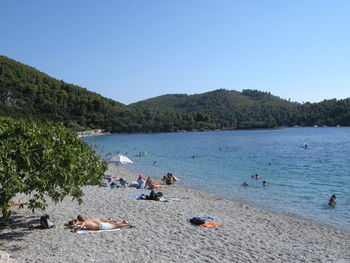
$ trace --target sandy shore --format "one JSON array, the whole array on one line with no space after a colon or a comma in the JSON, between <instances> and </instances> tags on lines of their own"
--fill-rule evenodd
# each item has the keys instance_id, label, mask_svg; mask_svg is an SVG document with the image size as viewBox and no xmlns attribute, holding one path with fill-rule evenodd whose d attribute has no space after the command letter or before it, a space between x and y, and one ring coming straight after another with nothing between
<instances>
[{"instance_id":1,"label":"sandy shore","mask_svg":"<svg viewBox=\"0 0 350 263\"><path fill-rule=\"evenodd\" d=\"M0 220L0 249L8 253L18 262L177 262L318 262L350 262L350 232L340 230L301 219L252 208L246 205L219 198L177 185L178 186L165 186L161 191L167 196L181 198L183 202L173 201L165 203L161 202L137 200L129 195L139 193L149 193L149 190L100 188L90 186L84 187L84 203L80 206L69 198L56 205L50 203L45 213L49 214L56 224L55 228L44 230L37 228L40 215L44 214L40 210L34 214L24 209L15 209L11 223ZM82 234L71 233L63 224L70 219L74 218L79 214L94 217L110 217L128 220L137 227L125 228L115 232L109 232ZM193 216L210 216L225 226L216 228L205 228L191 225L184 219ZM131 181L136 181L136 174L121 168L111 167L107 173L117 175Z\"/></svg>"}]
</instances>

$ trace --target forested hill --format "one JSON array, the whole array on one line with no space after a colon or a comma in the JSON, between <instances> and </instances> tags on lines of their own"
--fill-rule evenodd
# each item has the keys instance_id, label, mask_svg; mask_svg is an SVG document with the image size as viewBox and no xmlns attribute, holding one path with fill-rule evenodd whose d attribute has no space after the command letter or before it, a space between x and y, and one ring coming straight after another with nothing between
<instances>
[{"instance_id":1,"label":"forested hill","mask_svg":"<svg viewBox=\"0 0 350 263\"><path fill-rule=\"evenodd\" d=\"M66 83L64 81L55 79L39 71L32 67L25 65L3 56L0 56L0 116L8 116L16 118L21 117L30 117L34 119L47 120L62 122L67 126L77 130L81 129L103 127L109 129L115 126L123 127L128 125L121 116L127 115L127 107L120 103L103 97L96 93L87 90L78 86Z\"/></svg>"},{"instance_id":2,"label":"forested hill","mask_svg":"<svg viewBox=\"0 0 350 263\"><path fill-rule=\"evenodd\" d=\"M242 92L221 89L210 92L201 94L189 95L180 94L170 95L166 95L138 102L129 106L135 109L154 109L159 111L166 110L170 111L174 110L180 113L191 114L195 113L195 119L213 123L220 128L271 128L283 125L289 125L291 120L299 105L299 104L290 102L274 96L269 93L252 90L243 90Z\"/></svg>"},{"instance_id":3,"label":"forested hill","mask_svg":"<svg viewBox=\"0 0 350 263\"><path fill-rule=\"evenodd\" d=\"M227 107L233 107L245 105L251 105L255 103L260 103L264 104L273 103L278 104L291 103L278 97L274 96L269 93L252 90L244 90L241 92L230 90L219 89L214 91L201 94L190 95L182 94L170 94L157 97L130 104L133 107L151 107L159 109L170 108L182 109L189 112L197 110L202 110L208 108L216 108L219 104L223 104Z\"/></svg>"},{"instance_id":4,"label":"forested hill","mask_svg":"<svg viewBox=\"0 0 350 263\"><path fill-rule=\"evenodd\" d=\"M15 118L21 117L62 122L68 127L78 130L94 128L101 128L113 132L166 132L184 130L239 129L256 128L274 128L280 126L288 126L335 125L350 126L350 99L338 100L326 100L322 102L301 104L288 101L264 92L253 90L233 91L221 89L206 93L193 95L175 94L162 96L138 102L127 106L75 85L69 84L51 77L35 69L0 55L0 116L7 116Z\"/></svg>"},{"instance_id":5,"label":"forested hill","mask_svg":"<svg viewBox=\"0 0 350 263\"><path fill-rule=\"evenodd\" d=\"M210 92L201 94L189 95L184 95L180 94L174 95L165 95L129 105L134 108L144 108L155 109L159 111L166 110L189 114L196 113L195 118L202 121L215 123L218 128L238 128L242 129L247 128L272 128L281 125L289 125L290 121L293 117L295 110L299 105L282 99L278 97L274 96L269 93L252 90L244 90L240 92L232 90L226 90L221 89Z\"/></svg>"},{"instance_id":6,"label":"forested hill","mask_svg":"<svg viewBox=\"0 0 350 263\"><path fill-rule=\"evenodd\" d=\"M282 99L267 92L263 92L255 90L243 90L242 92L220 89L210 92L201 94L191 95L180 94L166 95L134 103L129 106L135 109L153 109L159 112L166 111L175 111L182 114L195 114L195 119L215 124L215 126L222 129L229 128L236 128L240 129L253 128L271 128L279 126L304 126L321 125L333 126L337 125L350 126L350 99L338 100L325 100L319 103L308 103L302 104Z\"/></svg>"}]
</instances>

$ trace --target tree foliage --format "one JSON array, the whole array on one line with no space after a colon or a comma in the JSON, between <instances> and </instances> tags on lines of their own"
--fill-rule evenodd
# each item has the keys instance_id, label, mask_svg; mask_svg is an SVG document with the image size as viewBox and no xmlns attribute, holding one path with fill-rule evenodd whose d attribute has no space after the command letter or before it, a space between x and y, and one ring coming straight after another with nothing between
<instances>
[{"instance_id":1,"label":"tree foliage","mask_svg":"<svg viewBox=\"0 0 350 263\"><path fill-rule=\"evenodd\" d=\"M0 118L0 206L5 217L10 215L9 206L11 199L20 192L31 196L27 206L33 210L37 208L44 209L46 205L46 198L49 197L55 202L62 201L64 197L69 196L81 203L82 193L80 186L87 184L99 184L103 174L107 167L106 163L100 161L99 157L83 142L77 139L76 134L72 131L59 124L50 123L42 124L37 122L21 120L15 120L8 118Z\"/></svg>"}]
</instances>

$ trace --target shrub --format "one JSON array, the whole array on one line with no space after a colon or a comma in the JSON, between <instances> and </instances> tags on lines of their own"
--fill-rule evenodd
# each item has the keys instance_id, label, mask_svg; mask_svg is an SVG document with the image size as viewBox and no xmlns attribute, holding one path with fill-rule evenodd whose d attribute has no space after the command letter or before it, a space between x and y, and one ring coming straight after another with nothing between
<instances>
[{"instance_id":1,"label":"shrub","mask_svg":"<svg viewBox=\"0 0 350 263\"><path fill-rule=\"evenodd\" d=\"M101 161L94 151L88 147L85 143L79 140L74 132L57 123L40 123L32 121L20 120L15 120L8 118L0 118L0 205L3 217L9 217L11 213L9 209L10 200L17 194L22 193L29 195L28 207L33 211L38 208L45 209L46 205L46 198L50 198L56 203L62 201L64 197L69 196L81 203L83 194L80 186L84 185L88 183L94 185L99 184L103 174L107 167L106 163Z\"/></svg>"}]
</instances>

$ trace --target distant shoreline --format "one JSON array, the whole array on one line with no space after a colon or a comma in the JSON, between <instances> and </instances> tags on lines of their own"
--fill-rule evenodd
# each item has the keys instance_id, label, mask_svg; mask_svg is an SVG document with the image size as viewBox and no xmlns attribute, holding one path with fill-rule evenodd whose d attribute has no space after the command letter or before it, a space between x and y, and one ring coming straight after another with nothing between
<instances>
[{"instance_id":1,"label":"distant shoreline","mask_svg":"<svg viewBox=\"0 0 350 263\"><path fill-rule=\"evenodd\" d=\"M84 135L79 135L78 133L78 139L83 138L93 137L98 136L103 136L112 134L110 133L100 133L98 134Z\"/></svg>"},{"instance_id":2,"label":"distant shoreline","mask_svg":"<svg viewBox=\"0 0 350 263\"><path fill-rule=\"evenodd\" d=\"M199 132L203 132L224 131L246 131L267 130L279 130L287 128L345 128L350 127L350 126L342 126L336 125L338 126L316 126L318 127L312 126L294 126L292 127L284 126L273 128L257 128L237 129L230 129L226 128L222 129L204 130L194 130L188 131L184 130L165 132L132 132L112 133L108 133L110 132L91 135L78 135L78 138L85 138L98 136L113 135L144 134L152 134L173 133L184 133Z\"/></svg>"}]
</instances>

